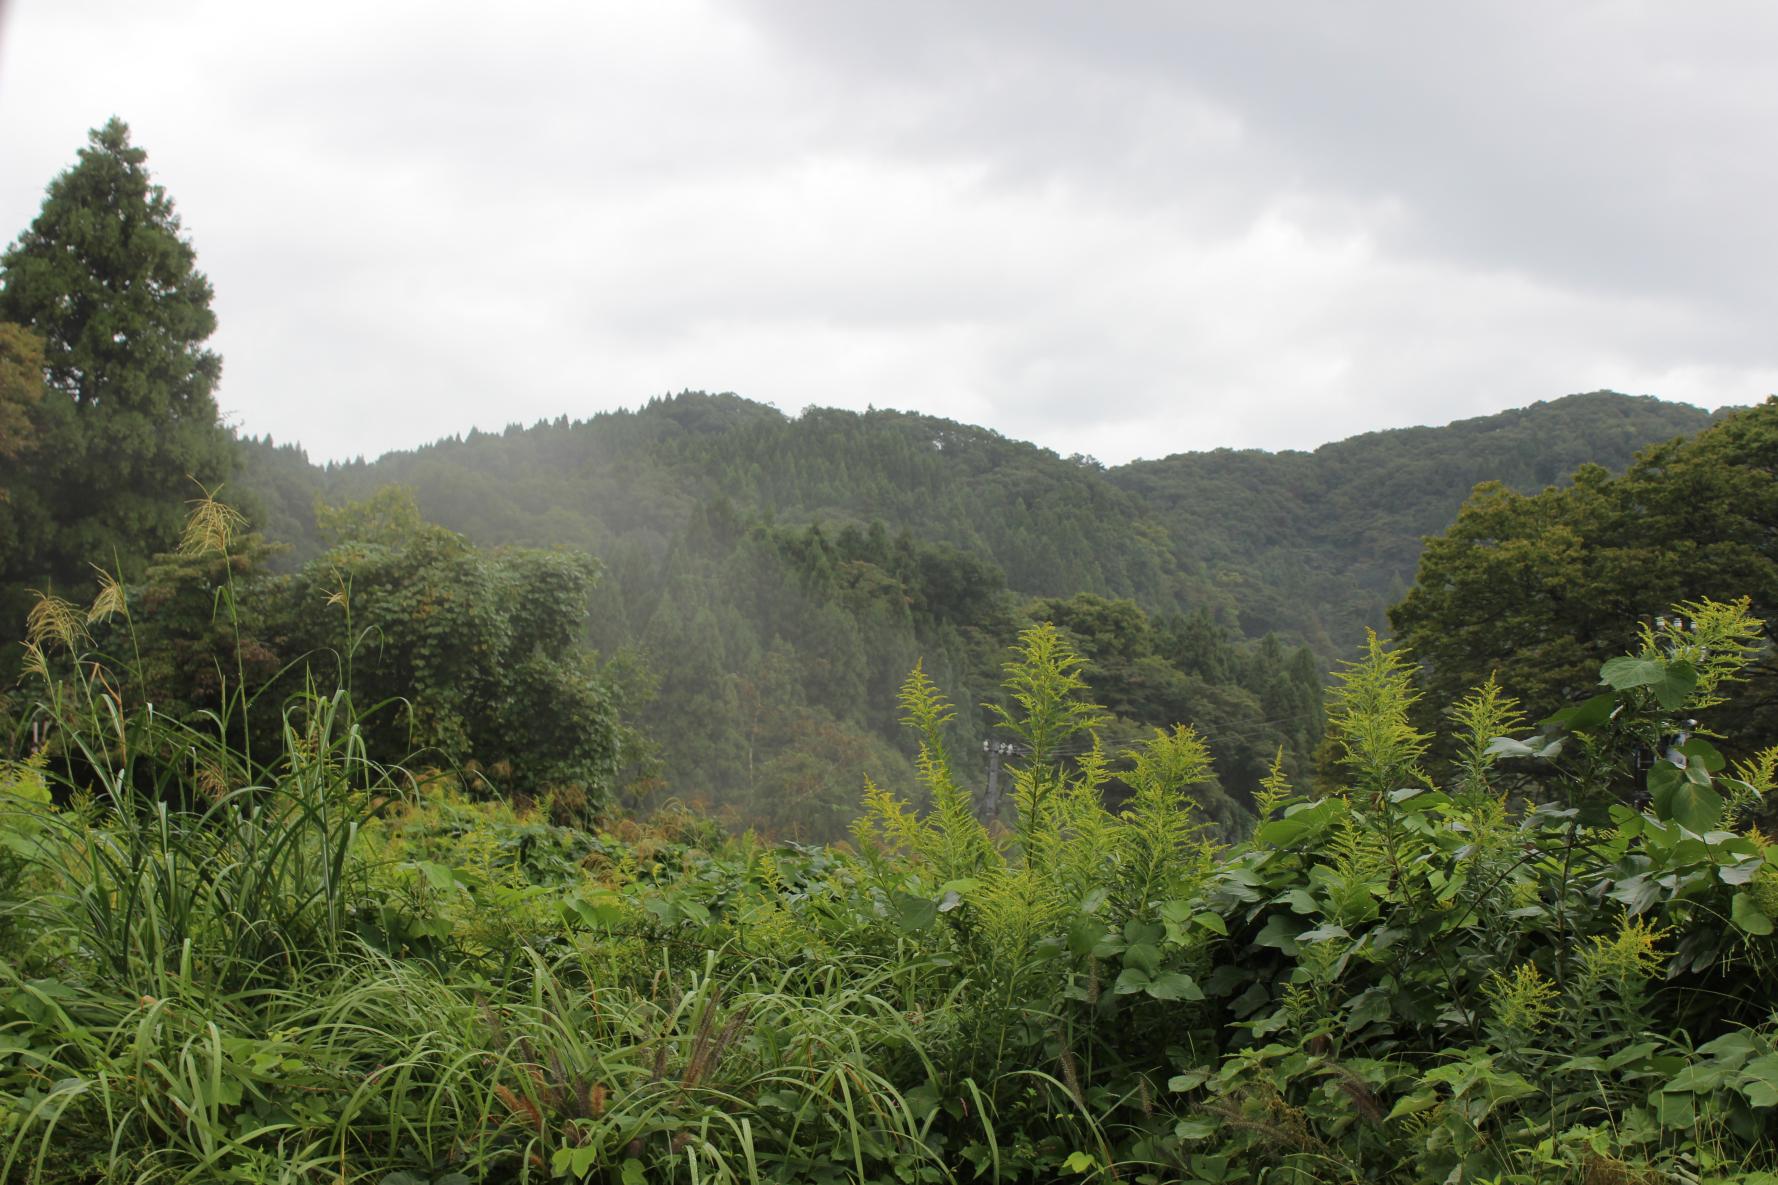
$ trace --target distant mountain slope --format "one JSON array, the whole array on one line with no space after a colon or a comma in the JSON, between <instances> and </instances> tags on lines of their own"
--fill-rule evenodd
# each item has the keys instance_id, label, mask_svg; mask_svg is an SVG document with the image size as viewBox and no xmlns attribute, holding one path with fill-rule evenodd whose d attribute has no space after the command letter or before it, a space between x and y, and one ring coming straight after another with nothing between
<instances>
[{"instance_id":1,"label":"distant mountain slope","mask_svg":"<svg viewBox=\"0 0 1778 1185\"><path fill-rule=\"evenodd\" d=\"M1525 492L1564 482L1585 461L1621 471L1645 445L1700 431L1712 422L1711 414L1689 405L1595 391L1436 427L1420 427L1363 434L1304 453L1218 450L1133 463L1111 471L1108 477L1167 525L1177 555L1237 596L1243 632L1257 636L1274 629L1301 638L1325 653L1345 651L1364 626L1385 629L1384 612L1411 584L1423 537L1444 530L1477 482L1496 479Z\"/></svg>"},{"instance_id":2,"label":"distant mountain slope","mask_svg":"<svg viewBox=\"0 0 1778 1185\"><path fill-rule=\"evenodd\" d=\"M700 507L788 524L881 522L991 560L1019 594L1065 597L1081 590L1131 598L1154 611L1206 610L1252 637L1275 631L1330 655L1347 651L1364 625L1383 626L1384 610L1410 583L1422 536L1444 529L1475 482L1494 478L1525 490L1560 481L1583 461L1621 470L1639 447L1703 429L1712 417L1688 405L1598 391L1453 424L1364 434L1306 453L1217 450L1105 469L979 428L915 413L812 409L795 418L733 395L681 394L628 411L448 440L371 461L316 469L292 449L251 442L244 480L270 530L305 552L314 548L311 499L358 498L389 482L410 485L428 516L483 543L564 545L589 550L617 570L659 567Z\"/></svg>"}]
</instances>

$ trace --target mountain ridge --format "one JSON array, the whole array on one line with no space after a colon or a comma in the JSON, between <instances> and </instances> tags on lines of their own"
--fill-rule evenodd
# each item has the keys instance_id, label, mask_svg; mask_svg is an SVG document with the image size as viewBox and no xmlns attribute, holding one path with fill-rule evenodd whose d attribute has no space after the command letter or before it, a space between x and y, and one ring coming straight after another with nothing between
<instances>
[{"instance_id":1,"label":"mountain ridge","mask_svg":"<svg viewBox=\"0 0 1778 1185\"><path fill-rule=\"evenodd\" d=\"M1221 449L1182 453L1111 467L927 412L809 407L794 415L732 393L683 392L628 409L448 438L376 458L313 466L298 448L249 439L243 484L262 507L267 533L293 543L299 556L317 550L311 502L364 498L384 483L411 485L427 515L479 542L574 547L621 566L620 553L639 548L658 564L702 504L724 504L745 518L797 524L883 521L888 527L991 558L1019 594L1054 597L1083 591L1134 599L1152 611L1206 608L1250 637L1276 631L1330 656L1347 650L1365 626L1382 629L1384 609L1410 583L1421 537L1442 530L1477 481L1498 480L1527 491L1562 481L1583 462L1620 470L1639 448L1704 428L1714 415L1691 405L1607 392L1577 394L1439 425L1376 430L1303 450Z\"/></svg>"}]
</instances>

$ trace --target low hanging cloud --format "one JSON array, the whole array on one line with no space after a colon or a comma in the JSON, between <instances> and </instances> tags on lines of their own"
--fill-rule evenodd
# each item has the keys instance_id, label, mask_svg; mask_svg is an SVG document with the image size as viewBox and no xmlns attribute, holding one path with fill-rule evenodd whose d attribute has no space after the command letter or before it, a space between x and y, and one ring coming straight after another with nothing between
<instances>
[{"instance_id":1,"label":"low hanging cloud","mask_svg":"<svg viewBox=\"0 0 1778 1185\"><path fill-rule=\"evenodd\" d=\"M928 410L1108 461L1216 446L1305 447L1371 428L1446 420L1602 386L1719 406L1778 390L1776 161L1765 141L1778 105L1778 16L1762 5L1721 6L1708 21L1666 5L1262 6L659 1L644 5L401 3L62 5L24 2L0 30L0 234L22 229L91 126L121 114L174 198L217 290L224 405L245 430L303 442L318 459L374 454L456 432L623 406L681 387L734 391L794 411L808 404Z\"/></svg>"}]
</instances>

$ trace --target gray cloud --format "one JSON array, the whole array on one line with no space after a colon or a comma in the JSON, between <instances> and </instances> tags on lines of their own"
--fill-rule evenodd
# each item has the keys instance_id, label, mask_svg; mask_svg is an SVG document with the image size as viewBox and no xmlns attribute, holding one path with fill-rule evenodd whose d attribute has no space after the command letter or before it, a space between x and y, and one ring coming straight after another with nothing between
<instances>
[{"instance_id":1,"label":"gray cloud","mask_svg":"<svg viewBox=\"0 0 1778 1185\"><path fill-rule=\"evenodd\" d=\"M1774 157L1765 141L1778 101L1778 17L1754 4L1682 11L1659 5L1275 6L871 3L667 0L646 5L328 4L278 10L220 2L156 5L25 3L8 11L0 60L0 228L22 227L91 124L123 114L178 204L218 293L225 404L248 430L302 441L323 458L372 453L467 429L621 406L682 386L733 390L794 410L809 403L922 408L1111 461L1220 444L1304 447L1369 428L1433 422L1605 385L1713 405L1754 400L1778 386Z\"/></svg>"}]
</instances>

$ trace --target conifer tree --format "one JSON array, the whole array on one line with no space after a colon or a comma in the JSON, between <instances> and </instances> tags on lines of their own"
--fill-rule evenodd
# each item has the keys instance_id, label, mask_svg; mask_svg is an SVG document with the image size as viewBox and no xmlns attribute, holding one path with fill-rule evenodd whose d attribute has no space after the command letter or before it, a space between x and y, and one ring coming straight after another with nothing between
<instances>
[{"instance_id":1,"label":"conifer tree","mask_svg":"<svg viewBox=\"0 0 1778 1185\"><path fill-rule=\"evenodd\" d=\"M229 471L233 450L214 398L222 360L203 346L216 327L211 290L165 190L151 180L143 150L131 144L127 125L115 118L92 132L75 165L51 181L39 217L0 258L0 321L16 322L42 339L44 380L38 439L12 485L16 516L28 527L0 577L7 583L82 580L95 560L137 572L150 554L172 547L197 482L214 487Z\"/></svg>"}]
</instances>

